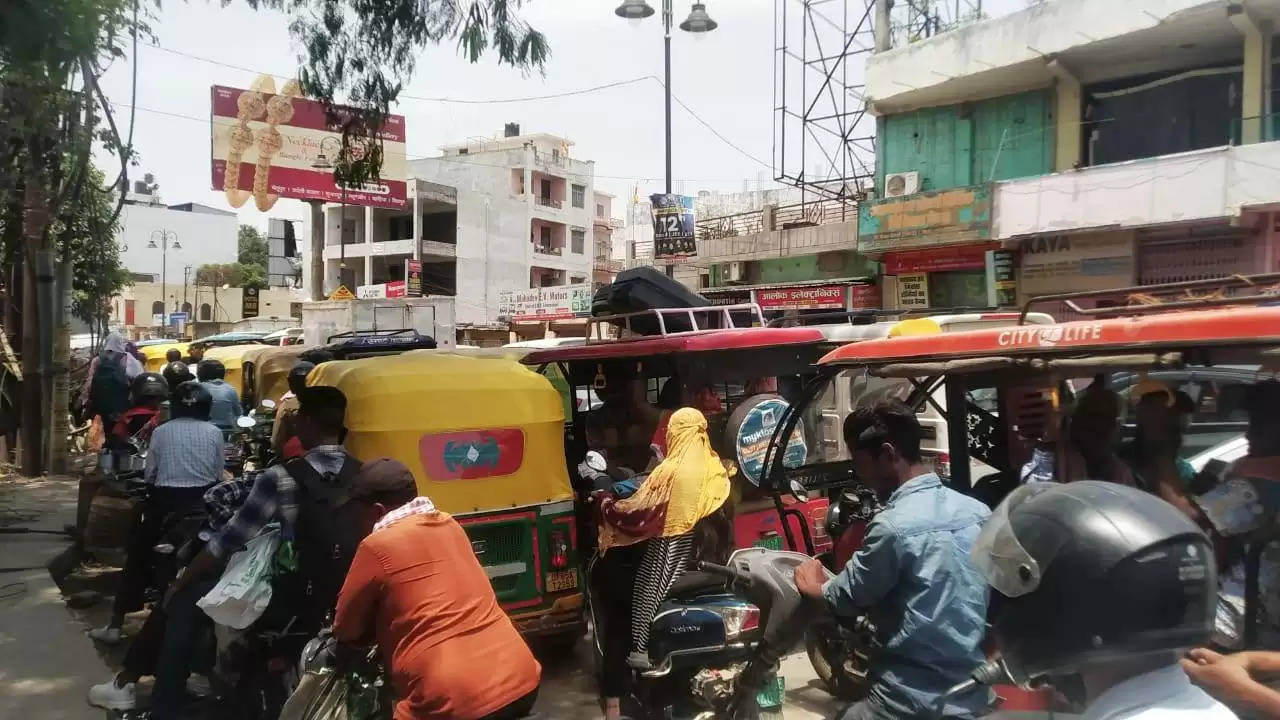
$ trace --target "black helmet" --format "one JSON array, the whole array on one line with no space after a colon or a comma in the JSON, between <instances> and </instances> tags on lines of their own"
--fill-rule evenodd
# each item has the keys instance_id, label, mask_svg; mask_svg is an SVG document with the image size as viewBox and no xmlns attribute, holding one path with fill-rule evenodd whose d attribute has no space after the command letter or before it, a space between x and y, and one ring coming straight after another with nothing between
<instances>
[{"instance_id":1,"label":"black helmet","mask_svg":"<svg viewBox=\"0 0 1280 720\"><path fill-rule=\"evenodd\" d=\"M288 388L297 396L306 386L306 380L309 373L316 365L315 363L307 360L299 360L291 369L287 377Z\"/></svg>"},{"instance_id":2,"label":"black helmet","mask_svg":"<svg viewBox=\"0 0 1280 720\"><path fill-rule=\"evenodd\" d=\"M162 372L164 378L168 383L171 390L176 390L177 386L183 382L194 379L185 363L180 361L176 361L170 363L165 366Z\"/></svg>"},{"instance_id":3,"label":"black helmet","mask_svg":"<svg viewBox=\"0 0 1280 720\"><path fill-rule=\"evenodd\" d=\"M1171 652L1204 644L1213 632L1216 601L1215 565L1209 540L1184 514L1162 499L1137 489L1108 482L1082 481L1067 484L1030 483L1012 492L985 523L971 554L974 564L997 593L992 598L992 620L1009 676L1022 685L1042 676L1073 674L1089 665L1154 653Z\"/></svg>"},{"instance_id":4,"label":"black helmet","mask_svg":"<svg viewBox=\"0 0 1280 720\"><path fill-rule=\"evenodd\" d=\"M131 392L134 403L140 402L145 399L164 399L168 398L170 391L168 383L160 374L152 372L144 372L135 377L131 385Z\"/></svg>"},{"instance_id":5,"label":"black helmet","mask_svg":"<svg viewBox=\"0 0 1280 720\"><path fill-rule=\"evenodd\" d=\"M214 379L221 379L225 377L226 369L222 362L216 359L206 359L198 361L197 370L197 379L201 382Z\"/></svg>"},{"instance_id":6,"label":"black helmet","mask_svg":"<svg viewBox=\"0 0 1280 720\"><path fill-rule=\"evenodd\" d=\"M212 400L212 396L208 390L196 381L187 381L180 383L174 392L171 401L171 415L176 418L192 418L205 421L210 419Z\"/></svg>"}]
</instances>

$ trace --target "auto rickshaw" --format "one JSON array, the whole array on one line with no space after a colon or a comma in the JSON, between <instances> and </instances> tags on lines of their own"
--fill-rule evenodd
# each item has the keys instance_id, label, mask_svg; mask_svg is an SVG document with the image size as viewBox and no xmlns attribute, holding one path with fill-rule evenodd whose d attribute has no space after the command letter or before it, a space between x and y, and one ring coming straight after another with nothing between
<instances>
[{"instance_id":1,"label":"auto rickshaw","mask_svg":"<svg viewBox=\"0 0 1280 720\"><path fill-rule=\"evenodd\" d=\"M846 451L837 459L788 467L780 438L817 412L818 401L833 386L859 378L880 382L888 391L877 396L900 399L919 413L932 405L947 416L948 485L996 507L1003 497L1034 474L1037 480L1064 482L1087 479L1073 447L1069 411L1072 400L1088 385L1117 395L1121 409L1142 399L1138 394L1167 389L1171 408L1175 392L1184 392L1191 400L1190 431L1200 424L1207 433L1233 427L1239 433L1243 412L1240 395L1221 379L1275 380L1280 372L1280 308L1266 289L1280 281L1278 274L1045 296L1029 301L1023 310L1050 303L1063 304L1083 320L1046 325L1019 325L945 334L921 333L842 346L820 359L818 376L810 381L778 426L766 462L764 486L783 491L840 493L858 488ZM1258 594L1248 593L1246 599L1219 602L1219 635L1214 641L1231 650L1258 646ZM1274 534L1245 538L1242 587L1257 588L1261 550L1278 537ZM1196 495L1220 480L1226 463L1206 474L1211 458L1200 458L1197 478L1182 491ZM1019 696L1002 709L1043 709L1043 696ZM1092 307L1084 300L1110 300L1132 297L1130 305ZM1138 485L1154 491L1151 483L1134 474ZM1239 441L1227 440L1223 452L1233 452Z\"/></svg>"},{"instance_id":2,"label":"auto rickshaw","mask_svg":"<svg viewBox=\"0 0 1280 720\"><path fill-rule=\"evenodd\" d=\"M363 461L383 456L395 457L413 470L420 492L462 523L502 605L523 635L561 639L567 646L580 637L585 626L579 578L573 494L564 463L563 442L564 408L560 394L547 379L508 358L422 350L397 355L323 363L308 376L308 385L336 386L347 396L347 448Z\"/></svg>"},{"instance_id":3,"label":"auto rickshaw","mask_svg":"<svg viewBox=\"0 0 1280 720\"><path fill-rule=\"evenodd\" d=\"M313 347L302 345L291 345L287 346L265 346L247 353L243 360L246 369L245 374L244 392L248 406L259 407L263 400L271 400L278 404L283 395L289 390L287 380L289 372L297 362L300 355Z\"/></svg>"},{"instance_id":4,"label":"auto rickshaw","mask_svg":"<svg viewBox=\"0 0 1280 720\"><path fill-rule=\"evenodd\" d=\"M177 349L184 357L187 355L190 343L182 342L173 342L143 346L140 350L146 360L145 365L146 371L160 373L167 363L166 356L169 350Z\"/></svg>"},{"instance_id":5,"label":"auto rickshaw","mask_svg":"<svg viewBox=\"0 0 1280 720\"><path fill-rule=\"evenodd\" d=\"M223 363L226 371L224 378L227 384L235 388L237 394L243 397L244 391L244 383L243 362L247 353L254 351L264 346L257 344L248 344L244 345L218 346L209 348L204 352L203 360L217 360ZM191 368L192 372L196 372L197 368Z\"/></svg>"}]
</instances>

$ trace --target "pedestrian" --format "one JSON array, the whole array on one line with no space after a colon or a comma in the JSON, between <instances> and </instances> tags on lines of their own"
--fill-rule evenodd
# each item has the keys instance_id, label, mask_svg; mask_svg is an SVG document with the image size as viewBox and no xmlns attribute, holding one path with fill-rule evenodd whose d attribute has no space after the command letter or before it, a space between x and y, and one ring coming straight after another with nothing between
<instances>
[{"instance_id":1,"label":"pedestrian","mask_svg":"<svg viewBox=\"0 0 1280 720\"><path fill-rule=\"evenodd\" d=\"M840 720L888 720L911 717L934 717L939 696L967 678L970 670L982 664L988 597L987 584L969 560L969 552L990 512L983 503L944 486L938 476L924 465L920 449L923 432L913 410L898 401L884 401L872 407L859 408L846 418L843 429L856 477L870 485L885 505L868 527L863 545L838 575L828 581L822 562L813 558L795 571L796 588L804 595L827 604L835 614L851 618L866 613L879 633L879 654L871 660L868 694L839 715ZM993 699L986 689L974 689L950 698L942 718L972 718L986 712Z\"/></svg>"},{"instance_id":2,"label":"pedestrian","mask_svg":"<svg viewBox=\"0 0 1280 720\"><path fill-rule=\"evenodd\" d=\"M362 646L376 641L395 692L394 720L514 720L530 714L538 693L541 667L501 606L464 530L452 516L436 509L430 499L418 495L413 474L404 464L387 457L364 463L353 482L349 501L358 504L368 535L359 545L339 597L333 631L335 639L347 646Z\"/></svg>"}]
</instances>

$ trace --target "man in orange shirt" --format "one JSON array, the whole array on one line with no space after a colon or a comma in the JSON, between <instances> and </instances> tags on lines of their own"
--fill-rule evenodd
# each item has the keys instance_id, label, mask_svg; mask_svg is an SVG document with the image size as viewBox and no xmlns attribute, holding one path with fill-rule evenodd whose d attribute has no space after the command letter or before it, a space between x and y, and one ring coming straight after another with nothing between
<instances>
[{"instance_id":1,"label":"man in orange shirt","mask_svg":"<svg viewBox=\"0 0 1280 720\"><path fill-rule=\"evenodd\" d=\"M375 496L360 499L373 532L360 543L339 597L333 635L343 645L364 645L376 640L396 693L395 720L515 720L530 714L538 693L541 667L502 609L463 529L450 515L437 510L427 497L418 497L411 470L394 459L382 458L364 464L353 485L364 488L382 488Z\"/></svg>"}]
</instances>

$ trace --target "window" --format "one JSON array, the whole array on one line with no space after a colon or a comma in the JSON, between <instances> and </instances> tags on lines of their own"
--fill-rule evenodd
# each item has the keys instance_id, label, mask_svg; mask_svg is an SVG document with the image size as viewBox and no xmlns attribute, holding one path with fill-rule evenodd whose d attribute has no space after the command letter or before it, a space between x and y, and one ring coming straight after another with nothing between
<instances>
[{"instance_id":1,"label":"window","mask_svg":"<svg viewBox=\"0 0 1280 720\"><path fill-rule=\"evenodd\" d=\"M182 305L182 312L187 313L189 318L192 311L192 305L188 302L184 302Z\"/></svg>"},{"instance_id":2,"label":"window","mask_svg":"<svg viewBox=\"0 0 1280 720\"><path fill-rule=\"evenodd\" d=\"M604 218L605 216L604 209L604 205L600 203L596 203L596 218Z\"/></svg>"},{"instance_id":3,"label":"window","mask_svg":"<svg viewBox=\"0 0 1280 720\"><path fill-rule=\"evenodd\" d=\"M585 276L571 276L570 280L570 284L582 284L586 282Z\"/></svg>"},{"instance_id":4,"label":"window","mask_svg":"<svg viewBox=\"0 0 1280 720\"><path fill-rule=\"evenodd\" d=\"M399 240L412 239L413 235L413 216L405 216L391 217L389 220L389 240Z\"/></svg>"},{"instance_id":5,"label":"window","mask_svg":"<svg viewBox=\"0 0 1280 720\"><path fill-rule=\"evenodd\" d=\"M574 184L572 187L572 206L578 208L585 208L585 186Z\"/></svg>"},{"instance_id":6,"label":"window","mask_svg":"<svg viewBox=\"0 0 1280 720\"><path fill-rule=\"evenodd\" d=\"M571 231L571 251L575 254L583 254L585 246L585 231L583 230L575 229Z\"/></svg>"},{"instance_id":7,"label":"window","mask_svg":"<svg viewBox=\"0 0 1280 720\"><path fill-rule=\"evenodd\" d=\"M152 307L151 309L152 315L159 315L164 313L164 306L163 302L159 301L152 302Z\"/></svg>"},{"instance_id":8,"label":"window","mask_svg":"<svg viewBox=\"0 0 1280 720\"><path fill-rule=\"evenodd\" d=\"M211 306L207 303L203 303L200 307L200 320L205 321L209 321L211 318Z\"/></svg>"}]
</instances>

